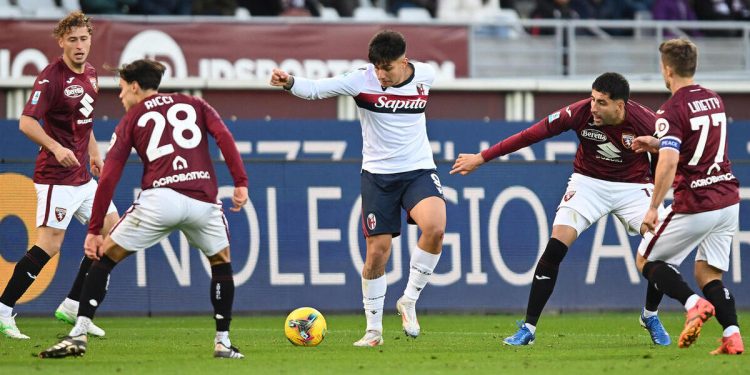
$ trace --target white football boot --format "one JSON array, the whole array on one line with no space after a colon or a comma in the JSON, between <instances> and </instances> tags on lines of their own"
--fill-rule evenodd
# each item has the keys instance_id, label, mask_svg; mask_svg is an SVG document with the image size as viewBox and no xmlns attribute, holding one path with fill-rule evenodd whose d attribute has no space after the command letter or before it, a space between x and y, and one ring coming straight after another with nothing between
<instances>
[{"instance_id":1,"label":"white football boot","mask_svg":"<svg viewBox=\"0 0 750 375\"><path fill-rule=\"evenodd\" d=\"M353 343L354 346L359 347L373 347L382 345L384 341L382 335L381 331L372 330L368 330L363 337L359 340Z\"/></svg>"},{"instance_id":2,"label":"white football boot","mask_svg":"<svg viewBox=\"0 0 750 375\"><path fill-rule=\"evenodd\" d=\"M398 312L402 318L402 326L405 334L413 338L417 338L420 333L420 326L416 314L415 307L416 301L409 300L406 296L402 296L397 302L396 306Z\"/></svg>"},{"instance_id":3,"label":"white football boot","mask_svg":"<svg viewBox=\"0 0 750 375\"><path fill-rule=\"evenodd\" d=\"M78 309L78 302L70 300L66 298L59 306L55 312L55 317L59 320L66 323L72 325L76 324ZM105 331L91 322L88 329L87 334L94 336L101 337L105 337Z\"/></svg>"},{"instance_id":4,"label":"white football boot","mask_svg":"<svg viewBox=\"0 0 750 375\"><path fill-rule=\"evenodd\" d=\"M0 331L6 336L10 338L17 339L29 339L30 337L26 335L21 333L17 327L15 321L15 315L8 317L0 317Z\"/></svg>"}]
</instances>

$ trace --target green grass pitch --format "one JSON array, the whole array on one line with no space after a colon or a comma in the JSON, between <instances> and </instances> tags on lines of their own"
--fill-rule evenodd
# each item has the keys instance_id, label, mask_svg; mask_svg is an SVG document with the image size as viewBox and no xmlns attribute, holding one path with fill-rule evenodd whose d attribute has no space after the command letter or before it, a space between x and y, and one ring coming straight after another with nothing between
<instances>
[{"instance_id":1,"label":"green grass pitch","mask_svg":"<svg viewBox=\"0 0 750 375\"><path fill-rule=\"evenodd\" d=\"M18 341L0 337L0 374L7 374L291 374L617 374L750 374L750 352L740 356L712 356L707 353L716 347L721 330L714 318L707 323L698 342L688 349L677 349L676 340L683 323L683 314L663 312L662 319L675 342L669 347L655 347L637 322L638 313L577 313L545 316L541 319L536 342L533 346L518 348L501 345L502 338L515 332L515 315L473 315L425 314L421 316L422 334L418 339L407 339L400 328L400 318L391 312L385 316L385 345L377 348L355 348L351 344L363 335L364 319L361 315L325 314L330 332L318 348L293 347L283 335L283 316L240 316L233 319L231 338L247 357L243 360L212 359L213 322L210 317L102 317L96 322L107 331L107 339L90 339L88 353L82 358L43 360L31 356L56 342L56 336L68 333L69 326L49 318L16 318L21 331L31 336L32 340Z\"/></svg>"}]
</instances>

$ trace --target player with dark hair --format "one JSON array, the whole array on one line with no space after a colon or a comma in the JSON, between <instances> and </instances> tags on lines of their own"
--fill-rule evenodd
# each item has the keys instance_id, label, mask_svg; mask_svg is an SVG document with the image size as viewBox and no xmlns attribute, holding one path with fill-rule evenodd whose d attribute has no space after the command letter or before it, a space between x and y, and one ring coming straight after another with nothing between
<instances>
[{"instance_id":1,"label":"player with dark hair","mask_svg":"<svg viewBox=\"0 0 750 375\"><path fill-rule=\"evenodd\" d=\"M220 201L217 201L218 187L213 165L208 149L208 133L214 138L224 156L235 186L230 210L238 212L248 200L246 174L232 135L215 110L202 99L181 94L160 94L157 90L165 68L162 64L149 60L137 60L118 69L121 91L119 96L127 112L115 129L95 200L84 248L86 255L94 260L84 283L81 300L86 302L81 305L76 323L69 335L57 344L38 354L42 359L83 355L87 348L87 332L96 311L104 300L111 270L127 256L154 245L176 229L181 231L192 245L200 249L208 258L212 270L210 297L213 305L216 328L214 357L239 359L245 357L230 342L229 331L234 293L234 284L230 256L228 230ZM142 191L105 240L100 234L106 203L110 201L132 148L134 148L144 164Z\"/></svg>"},{"instance_id":2,"label":"player with dark hair","mask_svg":"<svg viewBox=\"0 0 750 375\"><path fill-rule=\"evenodd\" d=\"M33 177L37 195L37 214L36 223L38 236L34 244L16 264L13 273L0 298L0 330L5 336L17 339L29 339L17 328L12 311L15 305L35 280L48 261L60 251L68 227L73 217L85 225L89 221L97 184L91 176L99 176L103 164L93 132L93 112L98 93L97 73L93 66L86 61L90 50L93 28L89 18L80 12L73 12L58 22L53 34L64 53L44 69L36 79L31 96L24 109L20 120L19 129L29 138L40 146ZM54 313L59 320L74 324L77 314L82 284L92 260L84 256L69 294ZM101 233L107 233L118 219L116 207L108 201L107 213ZM89 325L89 333L96 336L104 336L106 332L94 325Z\"/></svg>"},{"instance_id":3,"label":"player with dark hair","mask_svg":"<svg viewBox=\"0 0 750 375\"><path fill-rule=\"evenodd\" d=\"M637 265L645 277L656 285L658 289L681 303L686 311L686 322L678 342L679 347L688 348L698 337L704 322L714 315L724 329L720 346L710 354L741 354L745 348L740 333L734 297L722 282L722 274L728 270L733 237L739 227L739 182L733 174L727 152L727 119L723 101L717 93L694 83L693 77L697 66L698 54L696 45L686 39L673 39L662 43L659 48L661 73L672 96L657 112L656 137L638 137L634 143L639 151L659 152L659 159L655 174L654 191L650 206L643 221L649 230L640 245ZM699 297L686 283L676 269L697 246L694 276L706 299ZM659 211L667 192L674 182L674 201L666 210Z\"/></svg>"},{"instance_id":4,"label":"player with dark hair","mask_svg":"<svg viewBox=\"0 0 750 375\"><path fill-rule=\"evenodd\" d=\"M459 154L450 173L467 175L483 164L499 156L508 154L568 130L575 131L579 141L572 175L556 213L550 238L534 272L525 320L514 335L503 339L506 345L528 345L534 343L537 324L542 312L554 289L559 267L569 248L583 231L610 212L621 221L631 235L643 234L646 230L642 223L643 215L648 209L653 188L650 161L647 154L639 154L631 149L633 140L638 136L654 134L655 115L651 110L629 99L629 83L618 73L603 73L593 82L591 97L572 104L550 115L541 121L477 154ZM640 319L641 325L648 330L654 343L658 345L669 345L671 341L656 313L662 295L649 283L649 297L656 302L643 309Z\"/></svg>"},{"instance_id":5,"label":"player with dark hair","mask_svg":"<svg viewBox=\"0 0 750 375\"><path fill-rule=\"evenodd\" d=\"M362 228L366 241L366 258L362 273L363 302L367 323L366 334L353 345L362 347L382 345L383 341L382 313L387 286L385 267L390 255L392 238L401 234L401 207L406 210L408 223L418 225L422 233L411 256L409 278L403 295L397 302L396 308L402 317L402 326L407 336L416 337L421 333L414 306L439 260L446 223L446 206L426 132L425 110L435 75L434 69L428 64L411 61L406 57L406 42L402 34L386 29L376 34L370 41L368 56L370 64L338 77L316 80L295 77L282 70L274 69L270 81L271 85L282 87L296 96L310 100L341 96L352 96L358 106L363 138L363 161L361 174Z\"/></svg>"}]
</instances>

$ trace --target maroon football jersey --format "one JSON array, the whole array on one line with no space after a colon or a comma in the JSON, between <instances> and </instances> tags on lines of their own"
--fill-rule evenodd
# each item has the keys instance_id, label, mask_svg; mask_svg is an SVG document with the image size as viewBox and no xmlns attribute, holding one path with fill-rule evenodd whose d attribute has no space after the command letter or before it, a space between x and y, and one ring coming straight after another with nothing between
<instances>
[{"instance_id":1,"label":"maroon football jersey","mask_svg":"<svg viewBox=\"0 0 750 375\"><path fill-rule=\"evenodd\" d=\"M215 110L202 99L181 94L155 94L145 99L131 108L116 127L96 194L89 233L99 233L107 207L132 148L136 150L144 165L141 187L144 190L154 188L169 188L195 199L210 203L217 203L217 181L208 147L208 133L214 138L225 159L236 186L247 186L247 177L233 137Z\"/></svg>"},{"instance_id":2,"label":"maroon football jersey","mask_svg":"<svg viewBox=\"0 0 750 375\"><path fill-rule=\"evenodd\" d=\"M656 134L660 139L660 147L674 149L679 152L679 161L674 183L674 193L673 210L678 213L695 213L719 209L739 203L739 182L732 173L730 160L727 154L727 120L723 102L718 94L699 85L690 85L680 89L657 111Z\"/></svg>"},{"instance_id":3,"label":"maroon football jersey","mask_svg":"<svg viewBox=\"0 0 750 375\"><path fill-rule=\"evenodd\" d=\"M630 99L625 107L626 114L624 121L618 125L595 126L593 122L590 99L584 99L551 114L541 121L483 151L482 156L486 161L518 150L568 130L575 131L579 141L574 163L574 172L594 178L607 181L635 183L649 183L653 181L648 156L644 153L635 153L631 148L634 137L654 134L655 115L651 110Z\"/></svg>"},{"instance_id":4,"label":"maroon football jersey","mask_svg":"<svg viewBox=\"0 0 750 375\"><path fill-rule=\"evenodd\" d=\"M88 169L89 160L88 147L93 125L93 107L98 95L97 73L90 63L85 64L83 73L79 74L69 69L61 57L45 68L39 75L34 84L31 96L25 106L22 114L40 121L46 134L73 152L81 166L68 168L59 163L52 152L44 148L40 149L36 162L33 180L36 183L58 185L81 185L92 179Z\"/></svg>"}]
</instances>

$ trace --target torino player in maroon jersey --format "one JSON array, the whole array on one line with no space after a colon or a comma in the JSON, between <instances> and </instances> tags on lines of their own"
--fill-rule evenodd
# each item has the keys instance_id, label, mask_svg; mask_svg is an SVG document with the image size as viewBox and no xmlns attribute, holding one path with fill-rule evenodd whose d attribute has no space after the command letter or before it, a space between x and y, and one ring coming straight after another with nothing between
<instances>
[{"instance_id":1,"label":"torino player in maroon jersey","mask_svg":"<svg viewBox=\"0 0 750 375\"><path fill-rule=\"evenodd\" d=\"M741 354L744 350L733 296L722 282L722 274L728 270L733 237L739 227L739 182L732 173L730 160L727 155L727 120L723 101L717 93L694 83L693 78L697 64L697 48L690 40L674 39L662 43L659 48L661 53L660 66L667 88L674 94L657 112L656 135L659 139L644 137L636 140L635 145L639 151L658 151L659 159L655 174L655 187L651 205L643 221L651 232L645 236L639 248L638 266L644 276L666 294L684 304L687 319L678 343L681 348L689 347L699 336L703 323L714 314L724 329L721 345L710 354ZM694 293L675 269L696 247L695 278L706 299ZM669 187L674 187L674 202L660 214L656 208L661 206Z\"/></svg>"},{"instance_id":2,"label":"torino player in maroon jersey","mask_svg":"<svg viewBox=\"0 0 750 375\"><path fill-rule=\"evenodd\" d=\"M90 175L98 176L102 167L102 162L93 132L93 107L98 95L97 75L93 66L86 61L90 49L93 28L88 17L79 12L73 12L59 22L53 33L63 51L63 55L56 59L43 70L36 79L31 96L22 113L19 129L28 137L40 146L33 177L38 198L36 223L38 236L34 244L16 265L13 273L0 299L0 330L6 336L17 339L30 338L18 330L11 311L18 300L27 290L50 258L59 252L68 226L73 217L85 225L89 220L97 184ZM83 257L76 278L68 295L55 312L57 318L71 324L75 322L83 280L91 263L90 259ZM115 207L109 202L103 229L108 230L118 219ZM92 324L88 333L102 337L106 332Z\"/></svg>"},{"instance_id":3,"label":"torino player in maroon jersey","mask_svg":"<svg viewBox=\"0 0 750 375\"><path fill-rule=\"evenodd\" d=\"M224 156L235 185L231 210L237 213L248 200L247 177L233 138L215 110L202 99L181 94L161 94L157 92L165 67L160 63L149 60L137 60L118 69L121 90L120 97L127 113L116 128L96 195L89 230L84 247L87 256L95 259L86 278L81 296L83 303L80 308L77 321L67 338L38 355L43 358L49 358L84 355L87 344L87 328L91 323L97 308L104 299L110 273L115 265L129 255L152 246L176 229L181 231L192 245L200 249L209 259L212 272L210 297L213 305L216 330L214 345L214 357L243 359L238 349L230 344L229 333L234 292L234 284L230 256L228 230L221 203L217 198L218 188L214 169L208 149L208 133L214 138ZM136 150L143 163L142 191L105 240L100 234L106 203L110 201L132 148Z\"/></svg>"},{"instance_id":4,"label":"torino player in maroon jersey","mask_svg":"<svg viewBox=\"0 0 750 375\"><path fill-rule=\"evenodd\" d=\"M632 142L637 136L653 135L655 116L652 111L629 99L629 83L618 73L604 73L593 82L591 97L572 104L550 115L545 119L477 154L460 154L450 173L468 174L484 163L568 130L575 131L580 143L574 160L574 171L555 216L551 237L536 267L530 293L525 320L515 335L506 338L503 342L508 345L528 345L534 342L537 322L546 303L552 294L560 265L568 249L582 232L601 218L612 212L623 224L631 235L643 234L647 230L641 221L651 202L652 178L649 157L631 150ZM654 343L658 345L670 345L670 339L658 318L657 310L662 294L649 285L649 296L657 300L650 308L648 301L640 317L641 325L648 330Z\"/></svg>"}]
</instances>

